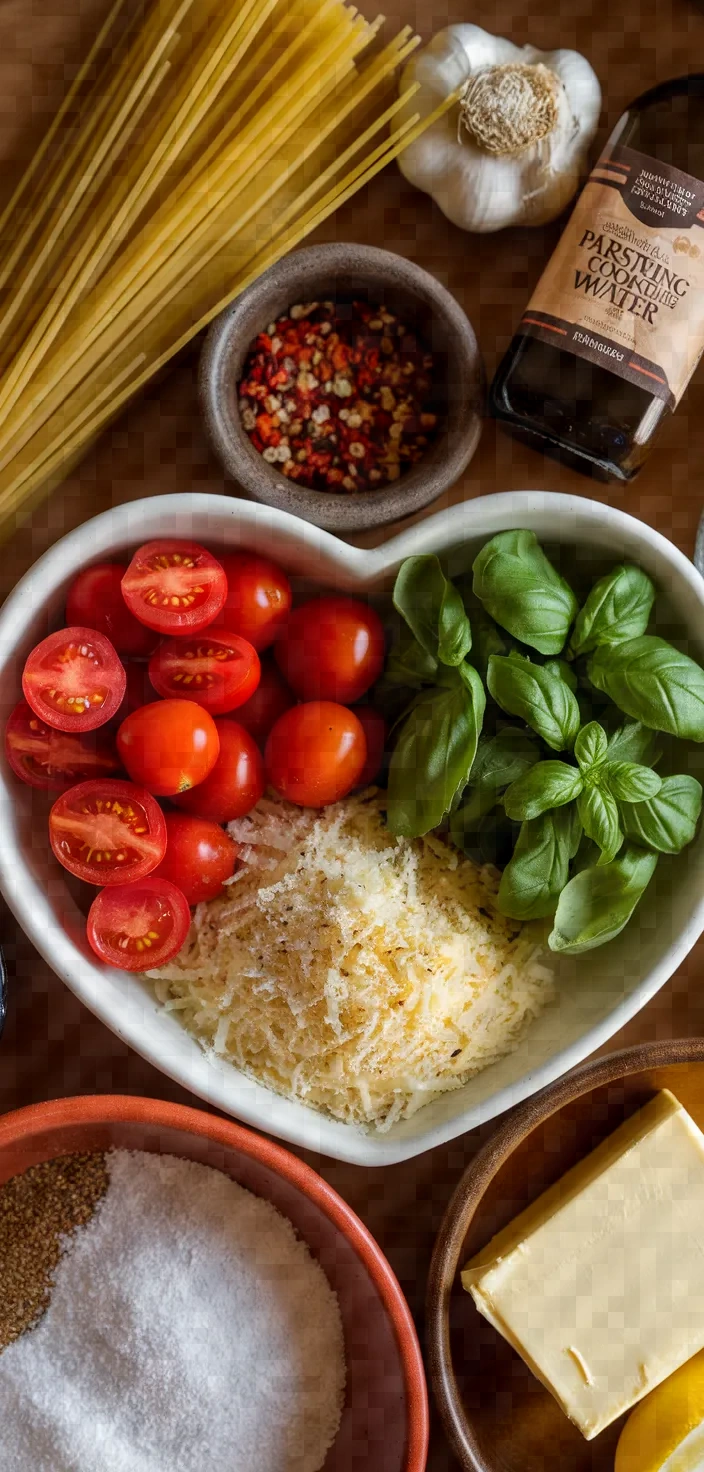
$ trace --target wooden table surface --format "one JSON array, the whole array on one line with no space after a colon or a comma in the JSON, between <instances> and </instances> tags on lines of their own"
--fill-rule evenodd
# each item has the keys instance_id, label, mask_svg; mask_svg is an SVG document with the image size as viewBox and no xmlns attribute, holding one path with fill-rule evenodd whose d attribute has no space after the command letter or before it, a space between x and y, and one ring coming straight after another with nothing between
<instances>
[{"instance_id":1,"label":"wooden table surface","mask_svg":"<svg viewBox=\"0 0 704 1472\"><path fill-rule=\"evenodd\" d=\"M657 82L704 65L704 15L688 0L559 0L475 0L471 8L455 0L391 0L389 21L414 25L425 38L444 25L469 19L491 30L546 49L575 46L589 57L603 83L604 103L598 144L630 98ZM238 492L223 476L204 438L195 389L196 354L192 352L136 401L71 476L0 549L0 593L4 596L30 564L62 534L103 509L139 497L175 491ZM473 322L490 376L560 230L556 227L473 238L450 225L427 197L410 189L393 168L344 208L327 227L323 238L372 242L409 257L436 275L452 291ZM78 1002L37 955L7 912L1 913L0 930L10 969L10 1011L0 1053L0 1111L56 1096L95 1091L144 1094L199 1104L119 1041ZM508 489L542 487L609 501L656 527L691 557L703 498L700 468L704 461L704 372L700 371L640 477L626 490L593 484L509 440L487 422L474 462L442 504ZM64 90L67 71L105 8L104 0L5 0L0 11L0 169L8 181L43 129ZM482 1135L477 1131L408 1163L377 1171L307 1157L356 1209L385 1248L421 1325L425 1279L433 1240L454 1185ZM704 944L699 944L677 974L641 1014L608 1045L611 1049L638 1041L704 1032ZM428 1466L431 1472L450 1472L455 1464L436 1424ZM355 538L362 547L379 538Z\"/></svg>"}]
</instances>

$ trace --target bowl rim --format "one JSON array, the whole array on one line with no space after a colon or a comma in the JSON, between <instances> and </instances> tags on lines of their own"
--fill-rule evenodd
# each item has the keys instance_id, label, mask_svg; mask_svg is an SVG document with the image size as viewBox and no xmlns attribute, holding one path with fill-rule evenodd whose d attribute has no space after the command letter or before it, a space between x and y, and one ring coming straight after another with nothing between
<instances>
[{"instance_id":1,"label":"bowl rim","mask_svg":"<svg viewBox=\"0 0 704 1472\"><path fill-rule=\"evenodd\" d=\"M334 242L300 248L276 263L248 286L212 321L203 345L198 370L199 397L208 439L224 470L258 502L292 512L318 526L344 533L371 529L412 515L438 498L460 477L475 453L483 428L482 404L486 386L483 360L472 324L451 292L435 277L411 260L379 247L353 242ZM361 274L375 275L382 284L401 267L398 289L422 296L430 310L446 324L456 344L456 351L471 369L474 404L468 401L461 430L439 459L429 464L421 462L397 481L377 490L341 496L300 486L263 461L246 434L224 405L220 382L221 366L241 332L241 320L254 304L261 303L262 322L267 318L267 302L285 288L292 293L305 286L305 275L352 272L354 265Z\"/></svg>"},{"instance_id":2,"label":"bowl rim","mask_svg":"<svg viewBox=\"0 0 704 1472\"><path fill-rule=\"evenodd\" d=\"M465 1472L498 1472L483 1455L466 1414L454 1372L449 1325L449 1309L466 1232L490 1183L518 1146L539 1126L569 1103L619 1079L667 1065L704 1061L704 1038L687 1038L641 1043L581 1064L517 1106L479 1149L464 1170L448 1204L433 1249L426 1288L425 1335L429 1379L434 1400L451 1447Z\"/></svg>"},{"instance_id":3,"label":"bowl rim","mask_svg":"<svg viewBox=\"0 0 704 1472\"><path fill-rule=\"evenodd\" d=\"M31 1133L79 1125L136 1124L158 1129L178 1129L220 1146L236 1150L279 1174L316 1204L351 1245L369 1273L390 1320L401 1361L407 1405L406 1428L407 1441L403 1472L425 1472L429 1438L429 1401L422 1352L410 1309L400 1284L381 1247L361 1219L336 1190L308 1164L277 1143L233 1121L197 1108L145 1096L109 1094L71 1096L28 1105L0 1116L0 1151L19 1144Z\"/></svg>"},{"instance_id":4,"label":"bowl rim","mask_svg":"<svg viewBox=\"0 0 704 1472\"><path fill-rule=\"evenodd\" d=\"M504 491L461 503L435 513L370 550L356 547L285 512L215 493L177 493L121 503L65 534L36 561L9 595L0 611L0 676L37 609L81 567L113 555L117 549L163 534L163 525L177 527L176 535L197 535L203 542L260 546L283 561L325 563L341 592L374 587L407 556L447 550L463 541L540 520L558 521L573 536L576 523L584 540L607 546L612 530L628 546L645 545L660 558L704 613L704 581L689 559L660 532L619 509L584 497L549 491ZM600 1047L645 1005L680 965L704 929L704 893L664 955L611 1011L570 1042L559 1041L555 1053L511 1083L500 1085L484 1101L465 1105L463 1111L404 1135L371 1135L300 1106L295 1118L279 1095L266 1096L275 1118L250 1097L251 1081L237 1072L234 1084L209 1066L195 1039L187 1062L170 1057L168 1047L132 1024L106 1002L99 966L81 952L55 918L45 894L26 874L23 856L11 822L0 822L0 889L29 939L76 996L124 1041L160 1070L209 1104L290 1142L353 1164L383 1166L405 1160L452 1139L508 1109L577 1064ZM15 789L0 767L0 811Z\"/></svg>"}]
</instances>

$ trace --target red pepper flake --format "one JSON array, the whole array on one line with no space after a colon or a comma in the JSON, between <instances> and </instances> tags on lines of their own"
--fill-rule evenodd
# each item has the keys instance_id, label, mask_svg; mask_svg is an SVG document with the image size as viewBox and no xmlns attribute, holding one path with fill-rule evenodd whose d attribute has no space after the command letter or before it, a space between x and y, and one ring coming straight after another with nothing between
<instances>
[{"instance_id":1,"label":"red pepper flake","mask_svg":"<svg viewBox=\"0 0 704 1472\"><path fill-rule=\"evenodd\" d=\"M387 309L356 301L351 303L313 302L295 304L251 344L238 389L242 425L260 454L286 476L309 488L342 494L380 488L422 459L439 428L439 416L432 398L433 358L411 330Z\"/></svg>"}]
</instances>

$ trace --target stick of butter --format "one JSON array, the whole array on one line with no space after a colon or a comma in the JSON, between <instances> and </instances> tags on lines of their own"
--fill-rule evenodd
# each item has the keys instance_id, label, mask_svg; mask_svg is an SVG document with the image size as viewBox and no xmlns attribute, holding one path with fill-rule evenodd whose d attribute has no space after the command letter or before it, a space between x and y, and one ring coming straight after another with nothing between
<instances>
[{"instance_id":1,"label":"stick of butter","mask_svg":"<svg viewBox=\"0 0 704 1472\"><path fill-rule=\"evenodd\" d=\"M461 1280L480 1311L514 1347L588 1440L595 1436L704 1346L704 1136L670 1091L661 1092L498 1234L464 1269Z\"/></svg>"}]
</instances>

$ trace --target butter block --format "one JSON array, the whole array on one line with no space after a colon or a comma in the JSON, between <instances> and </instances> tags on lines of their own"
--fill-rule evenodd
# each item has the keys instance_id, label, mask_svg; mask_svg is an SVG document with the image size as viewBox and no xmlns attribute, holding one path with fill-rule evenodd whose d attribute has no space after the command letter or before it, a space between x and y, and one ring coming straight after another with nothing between
<instances>
[{"instance_id":1,"label":"butter block","mask_svg":"<svg viewBox=\"0 0 704 1472\"><path fill-rule=\"evenodd\" d=\"M464 1269L461 1280L480 1311L513 1346L589 1441L704 1346L704 1135L670 1091L662 1091L498 1234Z\"/></svg>"}]
</instances>

